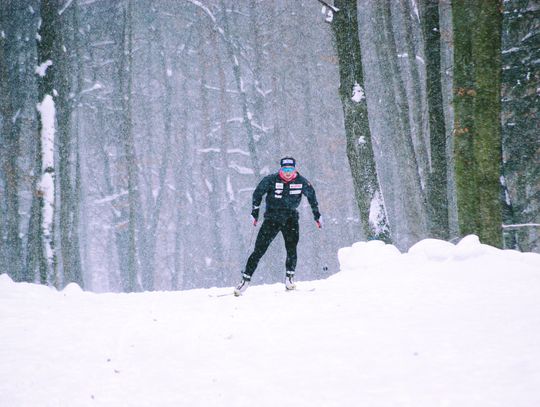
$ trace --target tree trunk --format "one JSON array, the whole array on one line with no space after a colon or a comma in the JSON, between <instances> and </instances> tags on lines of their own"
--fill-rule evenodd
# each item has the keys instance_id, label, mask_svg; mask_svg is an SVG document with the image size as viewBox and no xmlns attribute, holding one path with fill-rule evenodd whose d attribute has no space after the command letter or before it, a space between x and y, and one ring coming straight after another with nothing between
<instances>
[{"instance_id":1,"label":"tree trunk","mask_svg":"<svg viewBox=\"0 0 540 407\"><path fill-rule=\"evenodd\" d=\"M55 186L54 147L56 131L55 125L56 109L55 102L54 77L58 60L56 56L54 47L57 40L57 31L58 0L44 0L41 4L41 24L38 35L38 68L36 72L38 76L38 131L35 167L40 179L34 182L35 190L34 201L32 207L31 221L36 223L28 228L37 235L28 240L33 247L29 247L28 253L31 257L31 267L40 272L40 283L58 286L57 262L54 238L55 200Z\"/></svg>"},{"instance_id":2,"label":"tree trunk","mask_svg":"<svg viewBox=\"0 0 540 407\"><path fill-rule=\"evenodd\" d=\"M395 111L397 130L391 141L396 155L393 171L402 184L401 190L403 194L396 194L396 206L401 208L399 221L402 226L402 234L405 238L395 239L398 243L402 242L404 247L412 245L427 235L427 218L426 203L418 163L411 132L409 109L409 105L399 67L395 37L393 31L390 3L386 0L377 3L376 10L378 23L381 27L379 41L377 45L377 53L381 62L381 69L389 105L389 111ZM391 233L398 235L396 227Z\"/></svg>"},{"instance_id":3,"label":"tree trunk","mask_svg":"<svg viewBox=\"0 0 540 407\"><path fill-rule=\"evenodd\" d=\"M0 150L0 164L2 168L4 177L3 181L5 194L1 197L4 201L0 206L5 206L5 212L0 209L5 215L4 219L0 218L0 255L2 259L0 263L0 270L4 271L2 265L7 269L6 271L14 281L24 281L23 265L22 260L23 256L22 243L19 230L20 226L19 201L18 195L20 182L17 161L20 155L19 133L14 123L15 119L14 96L12 90L12 79L6 61L10 61L12 56L10 52L13 39L13 35L10 31L0 36L0 100L2 123L0 143L3 147ZM3 28L8 26L10 17L9 8L0 7L0 24Z\"/></svg>"},{"instance_id":4,"label":"tree trunk","mask_svg":"<svg viewBox=\"0 0 540 407\"><path fill-rule=\"evenodd\" d=\"M534 1L509 0L504 3L503 35L502 52L504 70L502 80L502 134L504 175L508 192L507 199L512 207L512 213L503 220L505 224L517 224L525 226L504 229L505 235L515 235L518 248L523 251L540 251L540 228L534 225L540 224L540 188L531 188L530 185L540 185L540 139L538 135L538 108L540 96L537 91L539 76L534 74L540 55L540 48L537 44L540 28L538 21L539 9L530 6Z\"/></svg>"},{"instance_id":5,"label":"tree trunk","mask_svg":"<svg viewBox=\"0 0 540 407\"><path fill-rule=\"evenodd\" d=\"M74 157L75 163L74 168L73 195L74 198L71 207L72 218L71 221L71 227L73 240L72 245L72 254L71 263L73 264L75 271L72 275L73 281L77 282L82 288L88 288L84 280L81 247L81 233L85 236L86 226L85 222L80 222L82 211L82 202L84 198L82 190L82 165L80 151L80 126L81 110L77 109L81 103L84 78L84 64L82 52L81 30L79 22L79 7L78 0L75 0L73 14L73 26L75 27L74 38L74 43L77 67L76 83L77 85L77 96L74 102L74 107L76 109L76 117L74 129ZM80 226L84 228L82 232Z\"/></svg>"},{"instance_id":6,"label":"tree trunk","mask_svg":"<svg viewBox=\"0 0 540 407\"><path fill-rule=\"evenodd\" d=\"M419 57L416 43L415 43L412 12L410 7L409 0L399 0L399 6L400 16L404 25L404 47L407 54L408 75L408 79L412 91L407 95L407 99L410 111L411 134L419 169L419 174L424 185L429 175L429 155L427 149L427 139L424 129L424 119L423 115L424 101L421 89L421 76L418 67L418 59Z\"/></svg>"},{"instance_id":7,"label":"tree trunk","mask_svg":"<svg viewBox=\"0 0 540 407\"><path fill-rule=\"evenodd\" d=\"M203 31L199 48L201 83L200 89L201 107L203 153L202 168L202 175L207 191L208 195L210 227L209 233L212 237L211 251L206 255L211 259L212 263L206 265L215 272L208 274L213 274L217 280L213 283L222 285L225 278L223 264L224 254L221 233L221 214L219 202L221 198L221 185L222 181L218 179L216 172L217 162L213 159L216 154L215 149L218 145L212 136L210 121L210 111L207 80L208 76L208 69L210 65L209 58L206 52L209 44Z\"/></svg>"},{"instance_id":8,"label":"tree trunk","mask_svg":"<svg viewBox=\"0 0 540 407\"><path fill-rule=\"evenodd\" d=\"M271 37L273 45L269 51L270 55L269 60L272 65L271 74L271 86L272 90L271 97L271 104L273 127L273 131L272 138L273 142L270 151L273 156L283 157L285 153L283 143L283 132L284 124L283 114L284 97L280 89L281 85L279 82L279 61L278 57L281 38L281 21L277 16L276 3L272 2L270 13L270 23L274 28L274 32Z\"/></svg>"},{"instance_id":9,"label":"tree trunk","mask_svg":"<svg viewBox=\"0 0 540 407\"><path fill-rule=\"evenodd\" d=\"M243 123L246 129L248 143L248 147L250 154L255 177L257 180L261 177L260 166L252 122L252 114L249 110L248 102L240 67L239 57L235 51L235 46L230 32L229 21L227 14L227 9L223 0L221 0L221 6L223 13L224 26L223 30L224 40L226 47L228 57L231 63L236 86L240 97L240 102L242 110Z\"/></svg>"},{"instance_id":10,"label":"tree trunk","mask_svg":"<svg viewBox=\"0 0 540 407\"><path fill-rule=\"evenodd\" d=\"M132 0L127 0L126 8L124 11L124 20L122 36L122 56L120 72L121 105L123 114L122 137L122 146L124 150L124 157L126 166L127 178L128 202L128 225L127 258L127 278L126 285L128 293L134 291L138 288L137 279L138 268L137 255L137 217L141 215L138 210L139 193L138 188L137 166L133 133L132 110L132 80L133 74L132 70L133 48L132 19Z\"/></svg>"},{"instance_id":11,"label":"tree trunk","mask_svg":"<svg viewBox=\"0 0 540 407\"><path fill-rule=\"evenodd\" d=\"M447 149L445 120L443 106L442 86L440 29L438 0L421 0L420 5L422 30L424 39L426 72L426 84L430 137L430 150L431 164L427 182L427 196L430 218L430 230L433 237L445 240L449 239L449 226L447 172Z\"/></svg>"},{"instance_id":12,"label":"tree trunk","mask_svg":"<svg viewBox=\"0 0 540 407\"><path fill-rule=\"evenodd\" d=\"M462 236L473 233L478 235L482 242L498 247L502 247L502 210L500 198L501 187L500 183L502 154L501 149L500 115L501 53L501 3L486 0L476 4L470 4L461 0L457 0L452 4L454 36L454 104L455 115L454 142L459 230Z\"/></svg>"},{"instance_id":13,"label":"tree trunk","mask_svg":"<svg viewBox=\"0 0 540 407\"><path fill-rule=\"evenodd\" d=\"M68 19L69 11L74 14L74 23L77 23L75 6L74 4L70 10L58 17L58 23L61 28L58 40L62 49L66 50L58 61L56 80L58 91L58 182L60 191L59 208L60 218L59 222L61 263L63 274L63 285L74 282L83 288L78 232L76 221L78 217L78 205L74 179L77 163L73 164L73 160L77 157L74 153L75 144L72 129L72 115L76 101L73 96L73 92L71 84L71 60L68 51L76 47L77 43L70 43L68 31L72 30L77 35L79 26L70 26ZM79 92L83 89L76 89L75 92ZM81 86L80 78L77 84Z\"/></svg>"},{"instance_id":14,"label":"tree trunk","mask_svg":"<svg viewBox=\"0 0 540 407\"><path fill-rule=\"evenodd\" d=\"M501 100L500 96L502 64L501 57L502 1L484 0L480 2L480 9L477 15L473 45L473 56L476 73L476 82L477 94L474 105L475 127L477 134L474 140L478 174L478 192L480 204L479 209L479 238L487 244L502 248L502 211L500 178L502 174L501 111Z\"/></svg>"},{"instance_id":15,"label":"tree trunk","mask_svg":"<svg viewBox=\"0 0 540 407\"><path fill-rule=\"evenodd\" d=\"M188 268L187 260L186 239L188 232L186 227L187 225L186 185L188 181L187 170L187 153L190 149L189 148L188 122L189 118L188 104L184 103L181 110L180 125L180 130L177 134L176 139L176 148L181 152L175 161L174 170L175 200L176 204L175 209L174 266L171 281L172 290L180 289L184 284L185 275ZM187 78L182 79L182 91L181 95L186 101L188 96L187 85Z\"/></svg>"},{"instance_id":16,"label":"tree trunk","mask_svg":"<svg viewBox=\"0 0 540 407\"><path fill-rule=\"evenodd\" d=\"M261 11L257 0L250 0L249 7L249 16L250 30L253 36L252 42L253 52L253 81L252 86L253 108L253 117L254 121L264 128L265 98L262 93L263 81L262 76L263 54L261 36L261 32L260 21L257 21ZM264 134L261 134L261 138L266 139L268 135ZM262 143L266 146L270 140L266 140Z\"/></svg>"},{"instance_id":17,"label":"tree trunk","mask_svg":"<svg viewBox=\"0 0 540 407\"><path fill-rule=\"evenodd\" d=\"M230 135L227 122L230 115L230 101L227 95L227 84L222 55L219 48L216 36L213 36L215 53L215 57L217 62L217 66L219 83L219 102L220 138L221 159L223 175L226 177L226 197L228 218L232 225L231 232L235 233L241 229L241 224L239 220L238 211L235 205L236 202L235 189L236 182L235 177L231 177L229 166L229 151ZM239 263L235 253L244 253L246 249L243 243L242 239L231 239L225 254L227 255L225 262L228 270L232 271L234 266ZM234 283L230 272L229 275L224 276L227 282ZM242 263L241 267L245 266Z\"/></svg>"},{"instance_id":18,"label":"tree trunk","mask_svg":"<svg viewBox=\"0 0 540 407\"><path fill-rule=\"evenodd\" d=\"M140 257L141 261L141 272L143 287L146 290L154 290L154 277L156 266L156 260L157 234L161 212L163 205L165 194L165 183L170 163L172 131L172 111L173 87L171 81L171 77L172 73L167 63L166 50L164 44L160 27L156 16L151 16L153 17L148 23L154 41L157 46L159 51L162 79L165 92L162 107L165 134L165 138L161 152L159 156L162 160L159 166L157 193L154 199L154 193L147 194L147 207L146 224L140 224L139 229L140 236L139 241L139 252L144 254ZM150 175L148 178L148 191L154 191L153 184ZM147 121L149 127L149 138L151 135L151 120ZM147 64L150 78L151 59ZM151 154L152 160L157 154ZM148 51L148 55L151 56L151 51ZM154 14L157 10L151 10Z\"/></svg>"},{"instance_id":19,"label":"tree trunk","mask_svg":"<svg viewBox=\"0 0 540 407\"><path fill-rule=\"evenodd\" d=\"M364 91L364 80L361 59L361 49L358 35L357 6L355 1L342 0L335 2L335 6L341 10L336 13L332 22L339 64L340 80L340 95L343 107L347 145L347 154L354 184L355 196L360 213L360 219L363 233L365 238L389 241L389 227L383 200L377 176L371 136L368 119L367 103Z\"/></svg>"}]
</instances>

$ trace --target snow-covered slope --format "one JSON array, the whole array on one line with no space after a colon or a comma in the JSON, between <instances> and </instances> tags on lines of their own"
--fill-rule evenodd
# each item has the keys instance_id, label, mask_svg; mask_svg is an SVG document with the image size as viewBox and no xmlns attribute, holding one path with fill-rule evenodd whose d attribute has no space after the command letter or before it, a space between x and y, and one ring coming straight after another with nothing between
<instances>
[{"instance_id":1,"label":"snow-covered slope","mask_svg":"<svg viewBox=\"0 0 540 407\"><path fill-rule=\"evenodd\" d=\"M286 293L281 285L251 287L240 299L230 295L231 289L219 289L129 294L95 294L80 291L77 286L68 286L62 293L42 286L12 282L6 275L0 275L0 405L5 406L349 406L381 406L532 407L540 405L540 255L498 250L481 244L471 235L457 245L433 240L422 241L405 254L381 242L358 243L338 252L342 271L324 281L300 282L298 292Z\"/></svg>"}]
</instances>

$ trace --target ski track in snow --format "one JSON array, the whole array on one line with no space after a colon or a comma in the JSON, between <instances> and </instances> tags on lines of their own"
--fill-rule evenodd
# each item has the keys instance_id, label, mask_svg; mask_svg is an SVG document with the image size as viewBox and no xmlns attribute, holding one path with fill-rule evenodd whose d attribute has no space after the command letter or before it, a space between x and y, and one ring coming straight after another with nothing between
<instances>
[{"instance_id":1,"label":"ski track in snow","mask_svg":"<svg viewBox=\"0 0 540 407\"><path fill-rule=\"evenodd\" d=\"M252 286L239 298L230 295L232 288L203 289L180 292L161 292L126 294L96 294L82 291L74 284L59 292L44 286L12 282L7 275L0 275L0 406L382 406L531 407L540 405L540 255L494 249L469 236L457 245L433 240L422 241L405 254L381 242L358 243L338 252L342 271L323 281L298 281L299 292L285 292L282 284Z\"/></svg>"}]
</instances>

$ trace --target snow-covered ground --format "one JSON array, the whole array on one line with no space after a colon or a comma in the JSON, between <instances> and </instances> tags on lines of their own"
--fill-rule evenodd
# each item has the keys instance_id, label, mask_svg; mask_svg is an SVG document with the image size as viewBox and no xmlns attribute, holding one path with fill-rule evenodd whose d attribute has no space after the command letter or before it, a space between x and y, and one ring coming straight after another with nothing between
<instances>
[{"instance_id":1,"label":"snow-covered ground","mask_svg":"<svg viewBox=\"0 0 540 407\"><path fill-rule=\"evenodd\" d=\"M312 406L510 407L540 407L540 255L499 250L481 244L471 235L457 245L425 239L403 255L394 247L380 242L359 243L339 251L341 271L325 281L299 281L299 291L287 293L281 284L251 287L240 299L230 295L232 288L128 294L97 294L84 292L72 285L60 292L43 286L12 282L7 275L0 275L0 406Z\"/></svg>"}]
</instances>

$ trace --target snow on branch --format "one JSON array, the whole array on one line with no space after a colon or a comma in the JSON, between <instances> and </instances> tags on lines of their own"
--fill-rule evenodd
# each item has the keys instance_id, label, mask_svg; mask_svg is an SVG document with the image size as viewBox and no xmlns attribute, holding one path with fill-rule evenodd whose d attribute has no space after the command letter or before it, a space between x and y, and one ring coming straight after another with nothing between
<instances>
[{"instance_id":1,"label":"snow on branch","mask_svg":"<svg viewBox=\"0 0 540 407\"><path fill-rule=\"evenodd\" d=\"M209 153L211 152L216 153L220 153L222 149L218 148L208 147L210 148L204 148L196 150L200 153Z\"/></svg>"},{"instance_id":2,"label":"snow on branch","mask_svg":"<svg viewBox=\"0 0 540 407\"><path fill-rule=\"evenodd\" d=\"M516 224L504 225L503 223L502 227L506 229L514 228L529 227L540 227L540 224L536 223L527 223L525 224Z\"/></svg>"},{"instance_id":3,"label":"snow on branch","mask_svg":"<svg viewBox=\"0 0 540 407\"><path fill-rule=\"evenodd\" d=\"M254 174L254 170L253 169L241 166L234 162L233 162L229 164L229 167L237 172L242 175L250 175Z\"/></svg>"},{"instance_id":4,"label":"snow on branch","mask_svg":"<svg viewBox=\"0 0 540 407\"><path fill-rule=\"evenodd\" d=\"M62 15L67 8L72 4L73 0L68 0L66 3L58 13L58 15Z\"/></svg>"},{"instance_id":5,"label":"snow on branch","mask_svg":"<svg viewBox=\"0 0 540 407\"><path fill-rule=\"evenodd\" d=\"M183 0L201 9L207 16L211 20L214 25L214 27L225 40L227 40L224 30L218 25L217 20L213 12L205 5L199 1L197 0Z\"/></svg>"},{"instance_id":6,"label":"snow on branch","mask_svg":"<svg viewBox=\"0 0 540 407\"><path fill-rule=\"evenodd\" d=\"M108 203L114 201L119 198L127 195L129 191L125 190L123 190L118 193L109 195L104 197L103 198L94 200L94 204L101 204Z\"/></svg>"},{"instance_id":7,"label":"snow on branch","mask_svg":"<svg viewBox=\"0 0 540 407\"><path fill-rule=\"evenodd\" d=\"M321 12L326 16L325 20L328 24L333 22L334 13L338 12L340 10L339 9L323 0L318 0L323 6Z\"/></svg>"},{"instance_id":8,"label":"snow on branch","mask_svg":"<svg viewBox=\"0 0 540 407\"><path fill-rule=\"evenodd\" d=\"M91 92L95 90L99 90L103 88L103 84L102 86L99 82L97 82L89 88L84 89L79 93L83 94Z\"/></svg>"},{"instance_id":9,"label":"snow on branch","mask_svg":"<svg viewBox=\"0 0 540 407\"><path fill-rule=\"evenodd\" d=\"M205 88L209 90L219 91L223 91L222 90L221 88L208 85L205 85ZM238 94L238 91L230 89L225 89L225 92L230 93Z\"/></svg>"},{"instance_id":10,"label":"snow on branch","mask_svg":"<svg viewBox=\"0 0 540 407\"><path fill-rule=\"evenodd\" d=\"M230 148L226 150L227 155L228 154L237 154L250 157L250 153L246 151L236 148ZM209 147L207 148L197 149L198 154L199 153L221 153L223 149L214 147Z\"/></svg>"},{"instance_id":11,"label":"snow on branch","mask_svg":"<svg viewBox=\"0 0 540 407\"><path fill-rule=\"evenodd\" d=\"M328 3L327 1L323 0L317 0L325 7L327 7L334 12L338 12L339 10L338 8Z\"/></svg>"},{"instance_id":12,"label":"snow on branch","mask_svg":"<svg viewBox=\"0 0 540 407\"><path fill-rule=\"evenodd\" d=\"M236 52L238 47L230 36L230 35L226 33L224 29L219 25L216 17L209 7L205 5L201 2L197 0L183 0L197 7L202 10L207 17L211 20L213 26L213 30L218 33L229 48L232 55L234 66L239 67L240 66ZM241 91L243 88L241 85Z\"/></svg>"},{"instance_id":13,"label":"snow on branch","mask_svg":"<svg viewBox=\"0 0 540 407\"><path fill-rule=\"evenodd\" d=\"M236 148L230 148L232 149L228 149L227 152L229 154L238 154L246 156L250 156L250 153L246 151Z\"/></svg>"}]
</instances>

